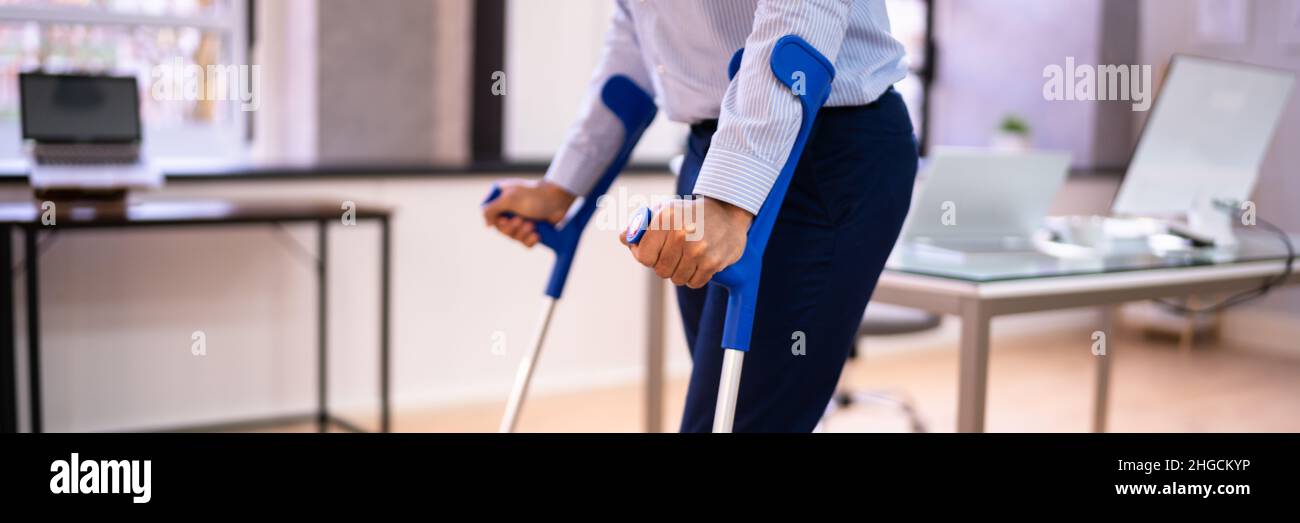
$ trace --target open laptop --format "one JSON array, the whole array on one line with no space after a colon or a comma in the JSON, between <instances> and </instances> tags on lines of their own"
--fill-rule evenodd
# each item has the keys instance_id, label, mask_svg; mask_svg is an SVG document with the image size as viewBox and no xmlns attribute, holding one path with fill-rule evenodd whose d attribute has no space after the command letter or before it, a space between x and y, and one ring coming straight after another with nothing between
<instances>
[{"instance_id":1,"label":"open laptop","mask_svg":"<svg viewBox=\"0 0 1300 523\"><path fill-rule=\"evenodd\" d=\"M962 254L1034 251L1035 247L1034 235L1042 228L1044 218L1056 194L1066 179L1071 159L1069 152L1009 152L970 148L937 148L928 160L923 175L923 181L903 229L901 246L923 252L938 252Z\"/></svg>"},{"instance_id":2,"label":"open laptop","mask_svg":"<svg viewBox=\"0 0 1300 523\"><path fill-rule=\"evenodd\" d=\"M25 73L20 75L20 90L23 138L31 142L31 184L38 189L118 189L159 186L162 182L162 174L141 157L142 138L138 87L135 77L122 77Z\"/></svg>"},{"instance_id":3,"label":"open laptop","mask_svg":"<svg viewBox=\"0 0 1300 523\"><path fill-rule=\"evenodd\" d=\"M1173 218L1185 214L1187 225L1169 221L1171 231L1203 244L1230 245L1235 243L1233 226L1239 206L1253 194L1266 155L1284 116L1297 78L1293 71L1185 55L1175 55L1112 207L1116 216Z\"/></svg>"}]
</instances>

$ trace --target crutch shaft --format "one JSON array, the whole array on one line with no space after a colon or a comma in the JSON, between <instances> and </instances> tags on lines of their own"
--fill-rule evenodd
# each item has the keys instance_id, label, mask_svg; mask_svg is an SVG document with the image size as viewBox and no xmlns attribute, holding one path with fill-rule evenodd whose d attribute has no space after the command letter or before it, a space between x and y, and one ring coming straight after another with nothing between
<instances>
[{"instance_id":1,"label":"crutch shaft","mask_svg":"<svg viewBox=\"0 0 1300 523\"><path fill-rule=\"evenodd\" d=\"M524 355L518 368L510 397L499 429L500 433L511 433L515 431L521 409L529 387L534 369L543 344L556 303L555 299L548 296L543 298L543 305L537 328L527 351Z\"/></svg>"},{"instance_id":2,"label":"crutch shaft","mask_svg":"<svg viewBox=\"0 0 1300 523\"><path fill-rule=\"evenodd\" d=\"M724 353L721 378L719 384L719 390L715 410L713 429L713 433L728 433L732 432L739 388L745 352L728 348Z\"/></svg>"}]
</instances>

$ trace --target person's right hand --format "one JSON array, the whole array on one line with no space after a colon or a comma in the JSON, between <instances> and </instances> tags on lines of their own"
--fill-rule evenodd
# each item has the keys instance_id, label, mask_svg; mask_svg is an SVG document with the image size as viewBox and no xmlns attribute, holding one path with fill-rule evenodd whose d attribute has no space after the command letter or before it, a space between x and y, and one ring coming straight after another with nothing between
<instances>
[{"instance_id":1,"label":"person's right hand","mask_svg":"<svg viewBox=\"0 0 1300 523\"><path fill-rule=\"evenodd\" d=\"M548 182L516 179L500 180L496 185L501 191L499 197L486 205L482 209L485 222L489 227L495 227L503 234L531 248L538 243L539 238L534 225L530 220L541 220L554 224L563 220L576 197L557 185ZM511 217L502 216L506 213L513 213Z\"/></svg>"}]
</instances>

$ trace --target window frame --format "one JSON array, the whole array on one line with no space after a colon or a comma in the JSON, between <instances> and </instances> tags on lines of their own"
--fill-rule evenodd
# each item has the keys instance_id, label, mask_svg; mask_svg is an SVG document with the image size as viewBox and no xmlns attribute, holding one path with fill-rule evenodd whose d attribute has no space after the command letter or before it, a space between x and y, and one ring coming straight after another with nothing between
<instances>
[{"instance_id":1,"label":"window frame","mask_svg":"<svg viewBox=\"0 0 1300 523\"><path fill-rule=\"evenodd\" d=\"M911 72L920 79L922 87L922 97L920 107L914 109L920 112L919 120L922 124L921 132L917 136L920 155L925 156L929 154L929 137L932 123L931 114L931 99L933 92L932 88L935 80L937 53L937 47L935 39L935 0L922 0L925 5L925 35L923 52L924 58L924 66L917 68L913 68Z\"/></svg>"},{"instance_id":2,"label":"window frame","mask_svg":"<svg viewBox=\"0 0 1300 523\"><path fill-rule=\"evenodd\" d=\"M0 23L35 23L43 25L58 24L134 27L191 27L206 31L221 32L230 64L249 65L253 42L255 0L230 0L228 9L219 15L182 16L168 14L160 15L115 12L105 9L63 5L34 6L30 5L0 5ZM252 127L252 113L244 114L232 105L225 110L233 111L228 124L215 125L210 128L165 128L171 134L181 134L179 138L169 138L168 142L200 141L219 144L209 154L171 154L166 149L153 151L159 156L206 157L246 157L251 149ZM151 127L146 123L143 127L146 143L149 139ZM12 125L21 125L18 118Z\"/></svg>"},{"instance_id":3,"label":"window frame","mask_svg":"<svg viewBox=\"0 0 1300 523\"><path fill-rule=\"evenodd\" d=\"M490 78L494 73L505 69L508 30L506 25L507 13L506 0L477 0L474 4L473 22L474 26L473 49L471 60L472 84ZM472 89L471 114L470 158L473 163L501 163L504 156L504 139L505 109L503 97L494 95L489 89Z\"/></svg>"}]
</instances>

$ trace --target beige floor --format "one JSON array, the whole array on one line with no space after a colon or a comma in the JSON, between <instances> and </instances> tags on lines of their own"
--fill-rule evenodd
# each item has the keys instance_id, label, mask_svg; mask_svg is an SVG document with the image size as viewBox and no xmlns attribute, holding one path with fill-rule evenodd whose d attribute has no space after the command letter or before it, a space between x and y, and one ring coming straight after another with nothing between
<instances>
[{"instance_id":1,"label":"beige floor","mask_svg":"<svg viewBox=\"0 0 1300 523\"><path fill-rule=\"evenodd\" d=\"M1129 333L1111 341L1113 363L1110 429L1119 432L1300 432L1300 360L1226 348L1214 342L1203 343L1189 353L1179 352L1175 343ZM1053 334L997 337L991 363L987 429L996 432L1077 432L1090 430L1094 360L1090 353L1090 332L1072 330ZM901 391L909 395L930 431L949 432L954 429L957 359L950 340L938 338L943 344L904 351L880 351L850 365L843 382L851 388ZM641 388L637 385L573 394L543 396L530 399L519 427L524 432L634 432L642 430ZM503 404L489 403L450 409L397 412L395 429L405 432L494 432ZM903 417L895 410L878 405L845 410L828 419L824 427L827 432L882 432L907 430ZM676 429L685 393L685 379L675 379L667 385L665 428ZM285 426L280 430L300 430L306 426Z\"/></svg>"}]
</instances>

